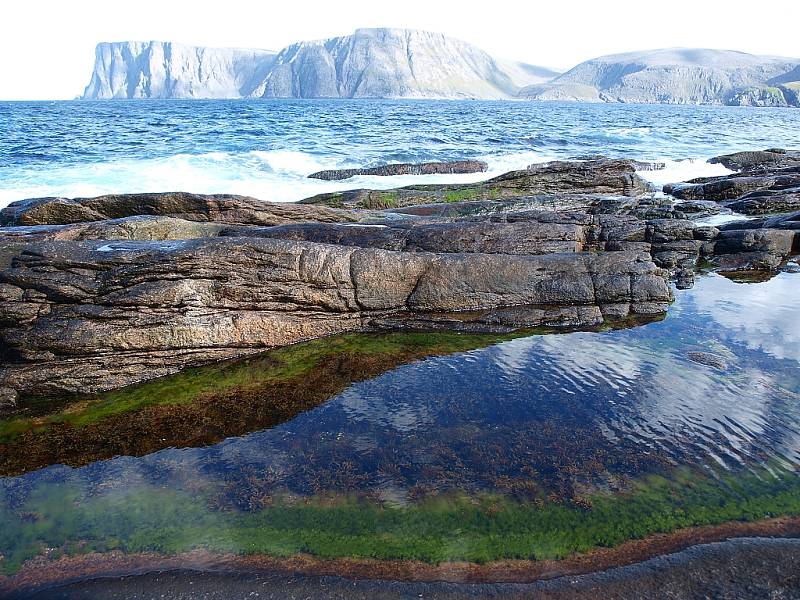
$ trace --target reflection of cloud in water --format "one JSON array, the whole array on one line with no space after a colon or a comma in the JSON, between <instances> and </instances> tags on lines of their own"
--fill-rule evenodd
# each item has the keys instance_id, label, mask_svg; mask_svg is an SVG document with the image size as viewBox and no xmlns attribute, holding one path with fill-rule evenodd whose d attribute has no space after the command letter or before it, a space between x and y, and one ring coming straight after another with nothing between
<instances>
[{"instance_id":1,"label":"reflection of cloud in water","mask_svg":"<svg viewBox=\"0 0 800 600\"><path fill-rule=\"evenodd\" d=\"M639 376L643 363L651 359L641 347L616 343L610 335L587 333L574 333L559 335L537 336L510 341L491 348L485 352L508 377L529 377L537 370L550 378L542 381L544 385L551 384L570 392L587 393L598 384L608 385L623 397L628 392Z\"/></svg>"},{"instance_id":2,"label":"reflection of cloud in water","mask_svg":"<svg viewBox=\"0 0 800 600\"><path fill-rule=\"evenodd\" d=\"M723 277L714 275L703 279L695 290L686 293L698 313L722 326L728 335L752 349L760 349L778 358L800 359L800 321L797 317L797 301L800 294L800 274L783 273L766 282L755 284L735 283Z\"/></svg>"},{"instance_id":3,"label":"reflection of cloud in water","mask_svg":"<svg viewBox=\"0 0 800 600\"><path fill-rule=\"evenodd\" d=\"M487 351L501 370L511 378L529 377L533 373L545 378L543 385L587 395L597 386L610 386L616 393L608 396L608 404L619 404L603 420L597 415L599 430L609 441L630 436L667 449L686 447L686 442L725 454L736 460L764 451L798 461L797 430L781 423L794 423L784 408L776 407L776 395L793 393L783 388L780 373L767 372L738 360L734 352L721 340L730 339L733 344L745 344L748 349L785 353L800 343L800 332L788 311L793 286L800 283L797 278L774 278L774 294L752 285L751 289L718 277L702 279L696 292L680 297L669 322L603 334L572 334L520 339L505 343ZM732 365L724 372L689 360L687 352L701 348L723 355ZM774 305L772 312L761 311L756 318L749 318L754 305ZM749 329L763 327L770 335L751 340Z\"/></svg>"},{"instance_id":4,"label":"reflection of cloud in water","mask_svg":"<svg viewBox=\"0 0 800 600\"><path fill-rule=\"evenodd\" d=\"M385 427L391 427L398 431L407 432L430 423L432 419L426 405L416 402L414 398L408 399L400 387L391 390L381 389L382 394L371 393L368 386L355 386L341 394L337 400L350 419L357 421L369 421Z\"/></svg>"},{"instance_id":5,"label":"reflection of cloud in water","mask_svg":"<svg viewBox=\"0 0 800 600\"><path fill-rule=\"evenodd\" d=\"M14 479L47 486L59 477L81 482L93 493L115 493L155 485L187 490L211 489L225 482L246 494L253 480L258 492L293 481L301 488L318 476L337 472L345 462L360 481L347 489L373 486L385 497L399 502L410 484L436 478L435 469L444 466L457 485L499 472L500 465L486 460L481 448L496 448L509 470L533 465L542 456L567 447L577 452L598 447L620 459L608 462L610 471L625 469L626 452L643 453L655 448L680 461L706 463L709 455L736 460L782 457L800 463L800 389L795 367L800 356L800 328L791 309L800 276L782 275L764 284L740 285L718 277L702 277L693 291L681 292L666 321L627 330L527 337L469 352L415 362L353 386L330 401L282 425L204 448L170 449L142 458L119 458L78 469L54 467ZM730 368L724 371L690 361L687 351L710 351L724 357ZM527 448L544 439L555 444L525 455ZM380 473L381 468L401 465L403 470ZM515 446L518 459L502 453ZM558 442L571 434L582 437Z\"/></svg>"}]
</instances>

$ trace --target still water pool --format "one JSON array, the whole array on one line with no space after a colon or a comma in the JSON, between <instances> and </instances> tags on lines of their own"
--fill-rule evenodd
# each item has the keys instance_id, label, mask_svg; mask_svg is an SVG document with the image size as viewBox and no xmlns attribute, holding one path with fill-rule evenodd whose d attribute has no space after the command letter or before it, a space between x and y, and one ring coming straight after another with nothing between
<instances>
[{"instance_id":1,"label":"still water pool","mask_svg":"<svg viewBox=\"0 0 800 600\"><path fill-rule=\"evenodd\" d=\"M103 412L65 424L94 440L90 459L66 461L84 466L6 467L9 475L0 480L0 551L7 574L31 556L105 550L181 552L195 548L244 554L343 556L429 560L521 558L554 558L675 528L800 513L800 326L795 313L800 274L784 272L763 283L736 283L717 275L700 276L694 289L679 291L665 320L625 329L516 336L433 337L352 336L315 343L311 348L204 369L121 392L130 409L126 422L167 417L133 400L157 389L171 409L173 438L142 439L144 451L129 443L129 455L102 460L102 444L115 433ZM40 414L14 426L3 422L0 454L24 451L14 440L33 421L25 445L55 440ZM299 393L301 379L314 382L319 394L302 393L285 411L264 415L265 406ZM239 400L253 418L213 408ZM89 414L94 400L73 405L71 414ZM177 435L181 422L192 434ZM315 381L311 372L331 371Z\"/></svg>"}]
</instances>

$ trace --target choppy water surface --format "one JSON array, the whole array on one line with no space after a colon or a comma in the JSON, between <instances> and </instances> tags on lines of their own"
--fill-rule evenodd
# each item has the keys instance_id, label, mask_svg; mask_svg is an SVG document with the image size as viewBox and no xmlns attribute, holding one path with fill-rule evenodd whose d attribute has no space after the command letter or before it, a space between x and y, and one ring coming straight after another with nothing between
<instances>
[{"instance_id":1,"label":"choppy water surface","mask_svg":"<svg viewBox=\"0 0 800 600\"><path fill-rule=\"evenodd\" d=\"M669 474L679 465L716 473L769 470L795 471L800 461L800 324L795 317L799 274L783 273L764 283L740 284L715 275L701 278L694 290L680 292L666 320L637 328L605 332L531 336L464 353L418 361L353 386L326 403L282 425L203 448L167 449L141 458L121 457L74 469L56 465L20 476L1 479L6 508L24 506L28 499L60 494L70 488L87 498L116 494L146 494L161 490L210 495L218 509L251 512L276 495L310 496L359 493L401 506L442 492L499 493L523 499L548 495L566 500L593 490L622 490L630 479L653 473Z\"/></svg>"},{"instance_id":2,"label":"choppy water surface","mask_svg":"<svg viewBox=\"0 0 800 600\"><path fill-rule=\"evenodd\" d=\"M422 181L467 181L481 179L487 174L429 178L409 176L387 178L361 177L338 183L307 180L307 175L320 169L376 165L394 162L477 158L486 160L495 174L550 159L592 154L668 161L668 170L644 174L659 184L726 172L720 167L704 163L709 156L740 150L775 146L794 147L799 144L800 110L715 107L509 102L293 100L255 101L0 102L0 206L22 198L61 195L69 197L116 193L181 190L202 193L239 193L276 201L293 201L319 193L365 186L385 188Z\"/></svg>"}]
</instances>

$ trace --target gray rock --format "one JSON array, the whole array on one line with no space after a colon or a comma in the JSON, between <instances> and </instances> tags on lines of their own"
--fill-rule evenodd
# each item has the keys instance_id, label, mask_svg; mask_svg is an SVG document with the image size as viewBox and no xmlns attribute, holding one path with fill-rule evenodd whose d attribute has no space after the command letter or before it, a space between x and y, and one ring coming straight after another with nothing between
<instances>
[{"instance_id":1,"label":"gray rock","mask_svg":"<svg viewBox=\"0 0 800 600\"><path fill-rule=\"evenodd\" d=\"M223 235L245 235L251 237L265 237L369 248L379 248L400 251L451 253L460 252L499 254L541 254L557 252L578 252L583 250L585 239L585 227L575 224L540 223L528 220L508 223L494 223L487 221L413 224L381 226L370 225L303 224L264 228L233 228L223 231Z\"/></svg>"},{"instance_id":2,"label":"gray rock","mask_svg":"<svg viewBox=\"0 0 800 600\"><path fill-rule=\"evenodd\" d=\"M722 272L738 272L743 271L747 272L758 271L776 271L782 262L781 257L765 251L755 251L733 254L719 254L709 258L709 262L717 267Z\"/></svg>"},{"instance_id":3,"label":"gray rock","mask_svg":"<svg viewBox=\"0 0 800 600\"><path fill-rule=\"evenodd\" d=\"M663 273L645 253L627 252L597 254L576 252L531 256L397 252L271 239L221 238L164 242L43 242L29 245L0 276L3 298L0 304L0 340L12 357L0 370L0 389L14 389L21 393L88 392L111 388L172 372L187 366L246 354L259 349L325 335L372 328L371 320L399 313L422 313L488 309L519 305L593 307L613 303L628 304L631 313L649 313L659 306L663 311L672 297Z\"/></svg>"},{"instance_id":4,"label":"gray rock","mask_svg":"<svg viewBox=\"0 0 800 600\"><path fill-rule=\"evenodd\" d=\"M326 170L313 173L307 177L324 180L342 180L357 176L386 176L409 175L454 174L461 174L485 172L489 168L486 162L474 160L464 160L462 161L416 163L398 163L369 168Z\"/></svg>"},{"instance_id":5,"label":"gray rock","mask_svg":"<svg viewBox=\"0 0 800 600\"><path fill-rule=\"evenodd\" d=\"M791 188L778 190L761 190L745 194L735 201L726 204L726 207L733 211L749 215L792 212L800 210L800 186Z\"/></svg>"},{"instance_id":6,"label":"gray rock","mask_svg":"<svg viewBox=\"0 0 800 600\"><path fill-rule=\"evenodd\" d=\"M720 164L729 169L735 171L744 171L795 165L800 163L800 154L790 153L783 149L769 149L761 151L745 151L714 157L708 160L709 163L716 164Z\"/></svg>"},{"instance_id":7,"label":"gray rock","mask_svg":"<svg viewBox=\"0 0 800 600\"><path fill-rule=\"evenodd\" d=\"M712 353L697 351L691 351L687 353L687 357L694 362L715 368L719 370L724 371L729 368L727 361L722 357Z\"/></svg>"},{"instance_id":8,"label":"gray rock","mask_svg":"<svg viewBox=\"0 0 800 600\"><path fill-rule=\"evenodd\" d=\"M273 225L285 223L314 221L329 222L350 222L361 218L353 213L325 207L311 207L288 203L270 203L247 197L231 195L204 195L181 192L108 195L91 198L40 198L14 202L0 211L0 226L69 224L145 215L169 216L191 221L239 224Z\"/></svg>"},{"instance_id":9,"label":"gray rock","mask_svg":"<svg viewBox=\"0 0 800 600\"><path fill-rule=\"evenodd\" d=\"M391 190L357 190L319 195L303 200L303 204L319 204L341 208L396 209L422 204L433 204L445 202L510 200L540 195L603 195L636 197L649 191L649 185L636 174L635 165L629 161L604 159L585 161L558 161L530 166L526 169L507 173L484 182L458 185L443 184L410 186Z\"/></svg>"},{"instance_id":10,"label":"gray rock","mask_svg":"<svg viewBox=\"0 0 800 600\"><path fill-rule=\"evenodd\" d=\"M795 232L790 230L770 229L747 229L739 230L721 231L716 240L715 253L720 254L726 254L750 252L767 252L783 258L791 254L794 246Z\"/></svg>"}]
</instances>

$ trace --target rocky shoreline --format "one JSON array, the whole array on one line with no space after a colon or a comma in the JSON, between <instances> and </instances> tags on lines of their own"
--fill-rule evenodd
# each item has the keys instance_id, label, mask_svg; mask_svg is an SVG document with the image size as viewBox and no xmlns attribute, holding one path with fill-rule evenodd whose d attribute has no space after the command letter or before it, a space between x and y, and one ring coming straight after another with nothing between
<instances>
[{"instance_id":1,"label":"rocky shoreline","mask_svg":"<svg viewBox=\"0 0 800 600\"><path fill-rule=\"evenodd\" d=\"M156 554L127 554L120 552L63 557L54 561L44 558L33 559L12 577L0 577L0 589L12 597L24 597L49 590L90 588L97 580L145 576L177 570L241 577L246 574L282 575L318 578L337 577L350 586L360 581L373 587L374 593L378 593L391 581L393 585L459 585L461 592L485 593L488 585L510 586L505 591L525 591L525 588L514 590L514 586L530 586L541 591L559 589L559 582L570 581L573 585L582 579L599 586L606 592L629 569L638 579L670 555L696 555L706 549L724 550L743 543L761 543L761 549L771 543L779 547L790 565L798 560L796 549L800 532L800 521L796 518L778 518L752 522L690 528L624 543L614 548L600 548L586 554L556 561L507 560L479 565L468 563L429 564L412 561L384 561L360 559L319 559L312 556L281 558L260 555L246 556L223 556L201 551L172 556ZM712 585L707 579L716 565L697 565L698 584ZM635 590L622 590L627 598Z\"/></svg>"},{"instance_id":2,"label":"rocky shoreline","mask_svg":"<svg viewBox=\"0 0 800 600\"><path fill-rule=\"evenodd\" d=\"M0 404L11 410L27 398L109 390L199 365L332 334L356 331L436 329L477 332L505 332L539 326L591 326L622 321L633 316L665 314L672 299L670 280L686 288L701 264L738 276L769 276L800 250L800 212L792 212L800 186L800 154L779 150L732 155L715 159L740 170L732 175L666 186L671 197L658 194L636 173L642 163L596 158L536 165L476 184L411 186L388 191L360 190L311 198L299 204L266 203L246 197L179 193L116 195L84 199L46 198L17 202L0 211ZM740 208L757 201L762 218L711 226L695 223L697 216Z\"/></svg>"}]
</instances>

